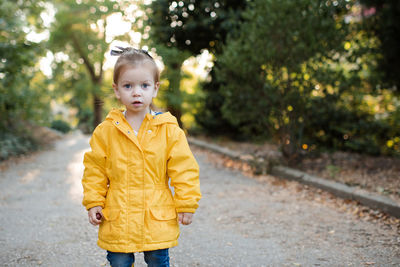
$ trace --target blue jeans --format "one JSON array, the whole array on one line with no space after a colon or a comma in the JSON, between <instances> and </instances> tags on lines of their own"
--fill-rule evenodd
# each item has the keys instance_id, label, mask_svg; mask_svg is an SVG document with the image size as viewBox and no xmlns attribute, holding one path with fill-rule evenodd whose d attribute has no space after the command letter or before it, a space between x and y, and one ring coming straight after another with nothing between
<instances>
[{"instance_id":1,"label":"blue jeans","mask_svg":"<svg viewBox=\"0 0 400 267\"><path fill-rule=\"evenodd\" d=\"M165 249L150 251L144 251L144 259L149 267L169 267L169 248ZM110 263L112 267L131 267L135 260L134 253L123 253L107 251L107 258Z\"/></svg>"}]
</instances>

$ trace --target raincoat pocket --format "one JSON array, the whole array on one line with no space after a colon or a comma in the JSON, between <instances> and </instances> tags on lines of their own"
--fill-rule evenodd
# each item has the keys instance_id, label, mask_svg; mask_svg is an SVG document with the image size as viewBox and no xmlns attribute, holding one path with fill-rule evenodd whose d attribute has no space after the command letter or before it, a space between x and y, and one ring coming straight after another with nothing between
<instances>
[{"instance_id":1,"label":"raincoat pocket","mask_svg":"<svg viewBox=\"0 0 400 267\"><path fill-rule=\"evenodd\" d=\"M154 219L162 221L176 219L177 216L176 211L174 206L172 207L152 207L150 208L150 212L152 215Z\"/></svg>"},{"instance_id":2,"label":"raincoat pocket","mask_svg":"<svg viewBox=\"0 0 400 267\"><path fill-rule=\"evenodd\" d=\"M100 225L99 230L99 238L103 240L106 240L111 243L113 242L117 242L120 236L121 231L123 230L121 226L120 217L120 210L118 209L110 209L106 208L102 210L102 211L104 219Z\"/></svg>"},{"instance_id":3,"label":"raincoat pocket","mask_svg":"<svg viewBox=\"0 0 400 267\"><path fill-rule=\"evenodd\" d=\"M150 207L149 212L150 210L150 217L148 222L150 231L151 242L156 243L165 242L178 239L179 233L179 228L175 206L166 206L162 207Z\"/></svg>"}]
</instances>

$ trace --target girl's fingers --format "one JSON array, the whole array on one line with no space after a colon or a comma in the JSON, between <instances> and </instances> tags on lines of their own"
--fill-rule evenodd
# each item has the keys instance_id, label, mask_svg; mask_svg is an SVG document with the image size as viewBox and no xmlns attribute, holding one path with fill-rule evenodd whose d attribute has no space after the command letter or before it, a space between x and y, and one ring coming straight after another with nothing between
<instances>
[{"instance_id":1,"label":"girl's fingers","mask_svg":"<svg viewBox=\"0 0 400 267\"><path fill-rule=\"evenodd\" d=\"M96 216L95 218L96 214L94 216L91 214L89 214L89 222L93 225L95 226L100 224L101 223L101 219L99 220L97 220Z\"/></svg>"},{"instance_id":2,"label":"girl's fingers","mask_svg":"<svg viewBox=\"0 0 400 267\"><path fill-rule=\"evenodd\" d=\"M90 224L95 225L93 221L92 220L91 216L89 216L89 220Z\"/></svg>"},{"instance_id":3,"label":"girl's fingers","mask_svg":"<svg viewBox=\"0 0 400 267\"><path fill-rule=\"evenodd\" d=\"M101 223L101 220L99 220L95 217L97 216L95 214L92 218L92 220L94 223L94 225L97 225Z\"/></svg>"},{"instance_id":4,"label":"girl's fingers","mask_svg":"<svg viewBox=\"0 0 400 267\"><path fill-rule=\"evenodd\" d=\"M192 223L192 214L184 213L178 213L178 219L179 223L183 224L184 225L188 225Z\"/></svg>"},{"instance_id":5,"label":"girl's fingers","mask_svg":"<svg viewBox=\"0 0 400 267\"><path fill-rule=\"evenodd\" d=\"M184 215L183 218L182 222L184 225L188 225L191 224L192 220L191 220L190 216Z\"/></svg>"}]
</instances>

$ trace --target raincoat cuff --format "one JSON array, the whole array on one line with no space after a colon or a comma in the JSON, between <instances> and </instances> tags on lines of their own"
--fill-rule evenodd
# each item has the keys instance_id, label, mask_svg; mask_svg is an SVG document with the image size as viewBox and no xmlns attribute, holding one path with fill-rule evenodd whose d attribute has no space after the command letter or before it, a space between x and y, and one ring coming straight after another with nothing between
<instances>
[{"instance_id":1,"label":"raincoat cuff","mask_svg":"<svg viewBox=\"0 0 400 267\"><path fill-rule=\"evenodd\" d=\"M197 209L191 208L178 208L176 209L178 213L195 213L195 210Z\"/></svg>"},{"instance_id":2,"label":"raincoat cuff","mask_svg":"<svg viewBox=\"0 0 400 267\"><path fill-rule=\"evenodd\" d=\"M104 206L103 202L96 202L94 203L93 203L86 205L86 210L88 210L96 206L100 206L100 207L104 208Z\"/></svg>"}]
</instances>

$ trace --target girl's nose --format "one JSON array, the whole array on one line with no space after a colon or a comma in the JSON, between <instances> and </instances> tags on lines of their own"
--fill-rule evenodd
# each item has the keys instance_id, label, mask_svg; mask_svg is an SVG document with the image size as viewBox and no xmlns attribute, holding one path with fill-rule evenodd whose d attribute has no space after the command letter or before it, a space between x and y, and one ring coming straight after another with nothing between
<instances>
[{"instance_id":1,"label":"girl's nose","mask_svg":"<svg viewBox=\"0 0 400 267\"><path fill-rule=\"evenodd\" d=\"M140 87L139 86L135 86L132 91L132 95L135 96L140 96Z\"/></svg>"}]
</instances>

